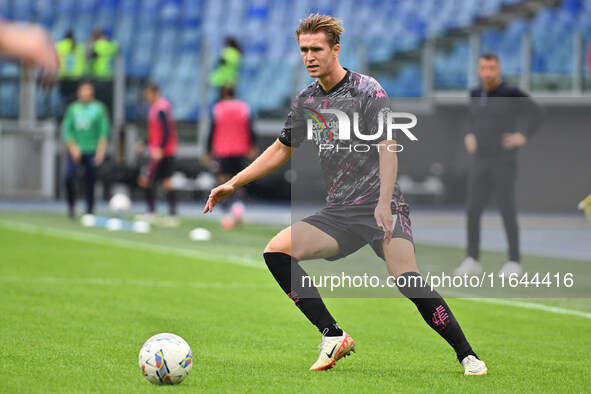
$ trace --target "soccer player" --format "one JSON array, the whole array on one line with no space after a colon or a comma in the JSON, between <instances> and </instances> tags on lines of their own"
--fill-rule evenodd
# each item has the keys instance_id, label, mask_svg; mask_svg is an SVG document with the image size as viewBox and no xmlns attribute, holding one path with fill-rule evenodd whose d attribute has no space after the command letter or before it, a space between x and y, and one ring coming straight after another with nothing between
<instances>
[{"instance_id":1,"label":"soccer player","mask_svg":"<svg viewBox=\"0 0 591 394\"><path fill-rule=\"evenodd\" d=\"M397 169L397 156L390 147L396 144L396 139L382 139L380 151L376 148L366 153L359 153L345 149L319 149L319 157L328 187L327 206L317 213L302 220L283 230L270 241L264 252L264 259L276 281L302 312L319 330L323 336L319 357L309 370L326 370L355 349L354 340L341 329L327 309L316 288L301 288L302 278L307 275L297 261L323 258L334 260L344 257L369 244L379 257L385 260L390 275L401 279L399 290L415 304L425 321L453 347L466 375L482 375L487 373L486 364L476 356L449 307L437 292L425 286L416 264L409 217L409 210L395 181ZM369 111L369 119L390 107L385 92L375 79L343 68L339 63L340 35L343 31L340 21L330 16L315 14L302 21L296 31L296 37L304 64L310 76L317 79L303 90L292 107L279 138L250 165L226 183L212 190L204 210L209 213L219 201L234 192L238 187L268 174L277 169L289 159L294 149L304 141L305 133L297 133L297 116L303 100L316 111L342 99L355 98L354 103L361 103L360 117L366 118L364 111ZM365 142L356 135L348 141L325 136L315 139L318 145L330 140L335 144ZM376 127L364 120L359 127L364 134L373 135ZM310 296L300 296L304 289Z\"/></svg>"},{"instance_id":2,"label":"soccer player","mask_svg":"<svg viewBox=\"0 0 591 394\"><path fill-rule=\"evenodd\" d=\"M235 99L235 91L233 87L223 87L221 91L221 100L214 105L211 132L208 139L208 154L203 157L202 161L207 164L213 159L215 160L215 171L218 183L222 184L226 182L233 176L245 168L249 159L256 157L255 138L252 127L249 107L245 102Z\"/></svg>"},{"instance_id":3,"label":"soccer player","mask_svg":"<svg viewBox=\"0 0 591 394\"><path fill-rule=\"evenodd\" d=\"M68 213L71 218L75 218L75 185L77 169L80 164L85 168L86 190L86 213L92 214L94 207L94 189L96 181L96 168L103 163L109 134L110 124L106 108L102 103L94 99L94 87L92 83L85 81L79 84L77 93L78 99L67 108L62 125L63 133L68 152L66 162L65 179L68 207Z\"/></svg>"},{"instance_id":4,"label":"soccer player","mask_svg":"<svg viewBox=\"0 0 591 394\"><path fill-rule=\"evenodd\" d=\"M144 90L144 97L151 105L148 115L148 138L149 162L142 170L138 180L139 186L145 189L149 215L145 215L144 219L151 222L155 220L155 182L161 180L163 186L167 192L167 198L169 206L169 216L164 221L164 226L175 227L179 225L179 221L177 217L177 197L171 181L175 156L178 144L176 126L171 103L160 95L159 88L155 83L149 83Z\"/></svg>"},{"instance_id":5,"label":"soccer player","mask_svg":"<svg viewBox=\"0 0 591 394\"><path fill-rule=\"evenodd\" d=\"M467 204L467 257L455 271L456 275L480 275L483 270L479 262L480 224L481 216L490 194L494 193L502 218L508 242L508 260L498 273L507 275L514 274L521 275L523 271L520 261L517 215L515 204L515 184L516 180L518 151L538 129L541 121L541 108L530 99L528 95L516 87L510 85L502 80L499 58L493 54L482 54L479 59L478 71L482 84L470 91L471 101L469 119L469 130L465 137L465 146L468 153L473 156L468 177ZM526 115L527 123L520 133L518 130L519 119Z\"/></svg>"}]
</instances>

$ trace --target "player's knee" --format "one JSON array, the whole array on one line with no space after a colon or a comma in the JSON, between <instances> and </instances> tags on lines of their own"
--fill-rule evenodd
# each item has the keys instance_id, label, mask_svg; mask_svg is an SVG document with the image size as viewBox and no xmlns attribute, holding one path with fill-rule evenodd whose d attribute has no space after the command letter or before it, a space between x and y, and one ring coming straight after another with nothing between
<instances>
[{"instance_id":1,"label":"player's knee","mask_svg":"<svg viewBox=\"0 0 591 394\"><path fill-rule=\"evenodd\" d=\"M291 243L284 240L278 234L268 243L263 253L283 253L291 255Z\"/></svg>"}]
</instances>

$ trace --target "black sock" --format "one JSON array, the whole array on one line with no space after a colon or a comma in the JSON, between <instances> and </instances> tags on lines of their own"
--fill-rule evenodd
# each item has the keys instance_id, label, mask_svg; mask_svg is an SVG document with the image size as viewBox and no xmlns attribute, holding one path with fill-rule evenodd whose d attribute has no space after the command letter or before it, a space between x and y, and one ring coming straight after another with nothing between
<instances>
[{"instance_id":1,"label":"black sock","mask_svg":"<svg viewBox=\"0 0 591 394\"><path fill-rule=\"evenodd\" d=\"M343 331L336 322L332 323L325 327L321 329L320 330L323 336L341 336L343 335Z\"/></svg>"},{"instance_id":2,"label":"black sock","mask_svg":"<svg viewBox=\"0 0 591 394\"><path fill-rule=\"evenodd\" d=\"M169 215L172 216L176 216L177 212L177 195L176 190L172 189L167 191L167 198L169 206Z\"/></svg>"},{"instance_id":3,"label":"black sock","mask_svg":"<svg viewBox=\"0 0 591 394\"><path fill-rule=\"evenodd\" d=\"M264 258L267 265L273 276L283 290L294 302L311 323L315 325L323 335L336 336L342 335L343 331L339 328L334 319L328 311L321 298L315 286L302 288L302 277L308 276L304 270L303 270L296 259L284 253L264 253ZM294 279L292 287L292 278Z\"/></svg>"},{"instance_id":4,"label":"black sock","mask_svg":"<svg viewBox=\"0 0 591 394\"><path fill-rule=\"evenodd\" d=\"M146 200L148 207L148 212L150 213L154 213L155 211L155 188L151 186L150 186L145 189L146 195Z\"/></svg>"},{"instance_id":5,"label":"black sock","mask_svg":"<svg viewBox=\"0 0 591 394\"><path fill-rule=\"evenodd\" d=\"M420 274L415 272L408 272L401 275L397 278L397 284L401 293L415 304L426 323L432 328L450 344L456 352L457 357L460 362L469 355L476 356L449 307L440 295L429 287L423 280Z\"/></svg>"}]
</instances>

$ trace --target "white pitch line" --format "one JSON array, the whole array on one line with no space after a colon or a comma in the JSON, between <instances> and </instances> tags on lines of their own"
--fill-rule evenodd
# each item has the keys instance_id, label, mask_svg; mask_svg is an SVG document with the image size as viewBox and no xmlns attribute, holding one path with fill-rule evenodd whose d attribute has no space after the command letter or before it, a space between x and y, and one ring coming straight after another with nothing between
<instances>
[{"instance_id":1,"label":"white pitch line","mask_svg":"<svg viewBox=\"0 0 591 394\"><path fill-rule=\"evenodd\" d=\"M461 298L464 300L499 305L503 305L527 309L539 310L557 314L577 316L582 318L591 319L591 313L589 312L558 307L542 304L521 301L510 299L484 298Z\"/></svg>"},{"instance_id":2,"label":"white pitch line","mask_svg":"<svg viewBox=\"0 0 591 394\"><path fill-rule=\"evenodd\" d=\"M227 255L222 258L218 255L194 250L178 248L171 248L162 246L112 238L95 234L84 234L68 230L19 222L9 221L2 219L0 222L0 226L10 229L32 234L42 234L48 236L71 239L103 245L115 245L124 248L141 251L149 251L182 257L204 259L213 259L220 262L262 269L265 266L259 261L238 256ZM483 298L461 298L461 299L470 301L500 305L504 305L527 309L531 309L558 314L576 316L588 319L591 319L591 313L583 311L569 309L534 303L505 299Z\"/></svg>"}]
</instances>

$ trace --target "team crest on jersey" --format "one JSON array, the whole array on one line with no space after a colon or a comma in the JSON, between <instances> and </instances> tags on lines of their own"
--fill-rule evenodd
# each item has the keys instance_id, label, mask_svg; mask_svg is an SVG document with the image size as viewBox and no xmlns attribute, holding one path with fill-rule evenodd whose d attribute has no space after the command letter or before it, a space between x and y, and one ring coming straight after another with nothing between
<instances>
[{"instance_id":1,"label":"team crest on jersey","mask_svg":"<svg viewBox=\"0 0 591 394\"><path fill-rule=\"evenodd\" d=\"M328 122L320 112L308 107L304 107L306 114L311 118L308 118L308 127L309 135L312 134L312 140L317 144L329 142L338 139L338 122L333 120Z\"/></svg>"}]
</instances>

